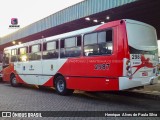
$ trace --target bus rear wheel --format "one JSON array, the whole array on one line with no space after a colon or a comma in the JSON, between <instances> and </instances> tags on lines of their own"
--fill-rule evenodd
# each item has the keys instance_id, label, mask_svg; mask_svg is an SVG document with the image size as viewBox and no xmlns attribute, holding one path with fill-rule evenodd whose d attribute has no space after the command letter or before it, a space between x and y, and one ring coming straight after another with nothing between
<instances>
[{"instance_id":1,"label":"bus rear wheel","mask_svg":"<svg viewBox=\"0 0 160 120\"><path fill-rule=\"evenodd\" d=\"M19 85L19 83L18 83L15 75L12 75L10 80L11 86L16 87L20 86Z\"/></svg>"},{"instance_id":2,"label":"bus rear wheel","mask_svg":"<svg viewBox=\"0 0 160 120\"><path fill-rule=\"evenodd\" d=\"M55 80L55 88L57 93L61 95L72 95L74 91L75 90L69 89L67 89L66 86L66 82L64 77L62 76L58 76Z\"/></svg>"}]
</instances>

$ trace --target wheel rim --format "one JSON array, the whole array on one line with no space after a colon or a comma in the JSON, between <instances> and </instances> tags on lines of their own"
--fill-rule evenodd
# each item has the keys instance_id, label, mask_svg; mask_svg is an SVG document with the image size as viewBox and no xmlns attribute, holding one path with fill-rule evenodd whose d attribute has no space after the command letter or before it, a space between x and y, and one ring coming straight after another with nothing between
<instances>
[{"instance_id":1,"label":"wheel rim","mask_svg":"<svg viewBox=\"0 0 160 120\"><path fill-rule=\"evenodd\" d=\"M15 76L12 80L12 83L15 84L17 83L16 80Z\"/></svg>"},{"instance_id":2,"label":"wheel rim","mask_svg":"<svg viewBox=\"0 0 160 120\"><path fill-rule=\"evenodd\" d=\"M63 92L65 84L64 86L64 84L63 80L59 80L57 83L57 88L59 92Z\"/></svg>"}]
</instances>

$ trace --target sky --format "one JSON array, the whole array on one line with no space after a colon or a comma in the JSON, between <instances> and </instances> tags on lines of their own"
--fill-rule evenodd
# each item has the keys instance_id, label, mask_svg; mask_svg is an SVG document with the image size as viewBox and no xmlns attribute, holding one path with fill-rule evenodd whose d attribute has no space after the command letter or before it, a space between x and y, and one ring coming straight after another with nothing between
<instances>
[{"instance_id":1,"label":"sky","mask_svg":"<svg viewBox=\"0 0 160 120\"><path fill-rule=\"evenodd\" d=\"M0 7L0 37L3 37L24 27L28 25L46 17L52 14L65 8L80 2L85 0L1 0ZM17 18L18 20L18 25L20 25L20 28L16 29L9 28L9 25L11 25L11 18Z\"/></svg>"}]
</instances>

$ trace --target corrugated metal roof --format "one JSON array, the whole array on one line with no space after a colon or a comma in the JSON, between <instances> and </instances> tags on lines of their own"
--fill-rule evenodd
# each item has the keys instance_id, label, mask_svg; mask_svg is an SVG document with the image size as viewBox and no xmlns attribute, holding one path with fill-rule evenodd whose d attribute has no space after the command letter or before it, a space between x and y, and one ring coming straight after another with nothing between
<instances>
[{"instance_id":1,"label":"corrugated metal roof","mask_svg":"<svg viewBox=\"0 0 160 120\"><path fill-rule=\"evenodd\" d=\"M6 36L2 38L1 37L0 43L1 45L12 41L15 40L26 37L27 36L40 32L48 29L65 23L81 18L92 15L93 14L101 12L109 9L123 5L129 3L136 1L138 0L86 0L84 1L79 3L62 10L47 17L32 24L27 26L27 27L22 28L16 32Z\"/></svg>"}]
</instances>

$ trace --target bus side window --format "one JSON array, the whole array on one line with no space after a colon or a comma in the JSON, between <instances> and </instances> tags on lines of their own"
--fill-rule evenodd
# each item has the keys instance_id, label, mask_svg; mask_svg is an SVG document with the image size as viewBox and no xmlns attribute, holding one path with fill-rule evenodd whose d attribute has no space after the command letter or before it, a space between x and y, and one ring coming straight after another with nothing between
<instances>
[{"instance_id":1,"label":"bus side window","mask_svg":"<svg viewBox=\"0 0 160 120\"><path fill-rule=\"evenodd\" d=\"M106 30L108 31L103 31L98 33L98 38L99 52L100 55L108 55L112 54L113 47L112 40L112 30Z\"/></svg>"},{"instance_id":2,"label":"bus side window","mask_svg":"<svg viewBox=\"0 0 160 120\"><path fill-rule=\"evenodd\" d=\"M50 42L44 43L45 48L43 52L43 57L42 55L43 59L49 59L58 58L58 41L52 41Z\"/></svg>"},{"instance_id":3,"label":"bus side window","mask_svg":"<svg viewBox=\"0 0 160 120\"><path fill-rule=\"evenodd\" d=\"M9 64L9 58L7 57L8 55L4 53L3 58L3 65L5 65Z\"/></svg>"},{"instance_id":4,"label":"bus side window","mask_svg":"<svg viewBox=\"0 0 160 120\"><path fill-rule=\"evenodd\" d=\"M65 45L63 47L61 44L61 50L60 48L61 54L61 58L70 57L77 57L81 55L81 36L77 36L75 37L67 38L63 40L60 41L63 43L60 43Z\"/></svg>"},{"instance_id":5,"label":"bus side window","mask_svg":"<svg viewBox=\"0 0 160 120\"><path fill-rule=\"evenodd\" d=\"M98 53L97 38L97 33L90 33L85 35L84 36L84 54L85 56L89 56L96 55Z\"/></svg>"},{"instance_id":6,"label":"bus side window","mask_svg":"<svg viewBox=\"0 0 160 120\"><path fill-rule=\"evenodd\" d=\"M17 60L17 49L12 49L11 52L11 62L16 62Z\"/></svg>"},{"instance_id":7,"label":"bus side window","mask_svg":"<svg viewBox=\"0 0 160 120\"><path fill-rule=\"evenodd\" d=\"M86 34L84 37L84 55L87 56L102 55L108 55L112 54L113 45L112 44L112 30L110 29L108 30L99 32Z\"/></svg>"},{"instance_id":8,"label":"bus side window","mask_svg":"<svg viewBox=\"0 0 160 120\"><path fill-rule=\"evenodd\" d=\"M38 45L34 45L30 46L30 48L29 53L30 51L29 56L29 60L40 60L41 58L41 44L36 44Z\"/></svg>"},{"instance_id":9,"label":"bus side window","mask_svg":"<svg viewBox=\"0 0 160 120\"><path fill-rule=\"evenodd\" d=\"M18 58L17 57L18 61L23 62L27 61L28 59L27 51L28 51L27 47L23 47L18 49L18 54L17 56Z\"/></svg>"},{"instance_id":10,"label":"bus side window","mask_svg":"<svg viewBox=\"0 0 160 120\"><path fill-rule=\"evenodd\" d=\"M2 60L3 59L2 63L3 61L3 66L8 65L10 60L9 61L10 57L10 50L8 50L4 51L4 52Z\"/></svg>"}]
</instances>

